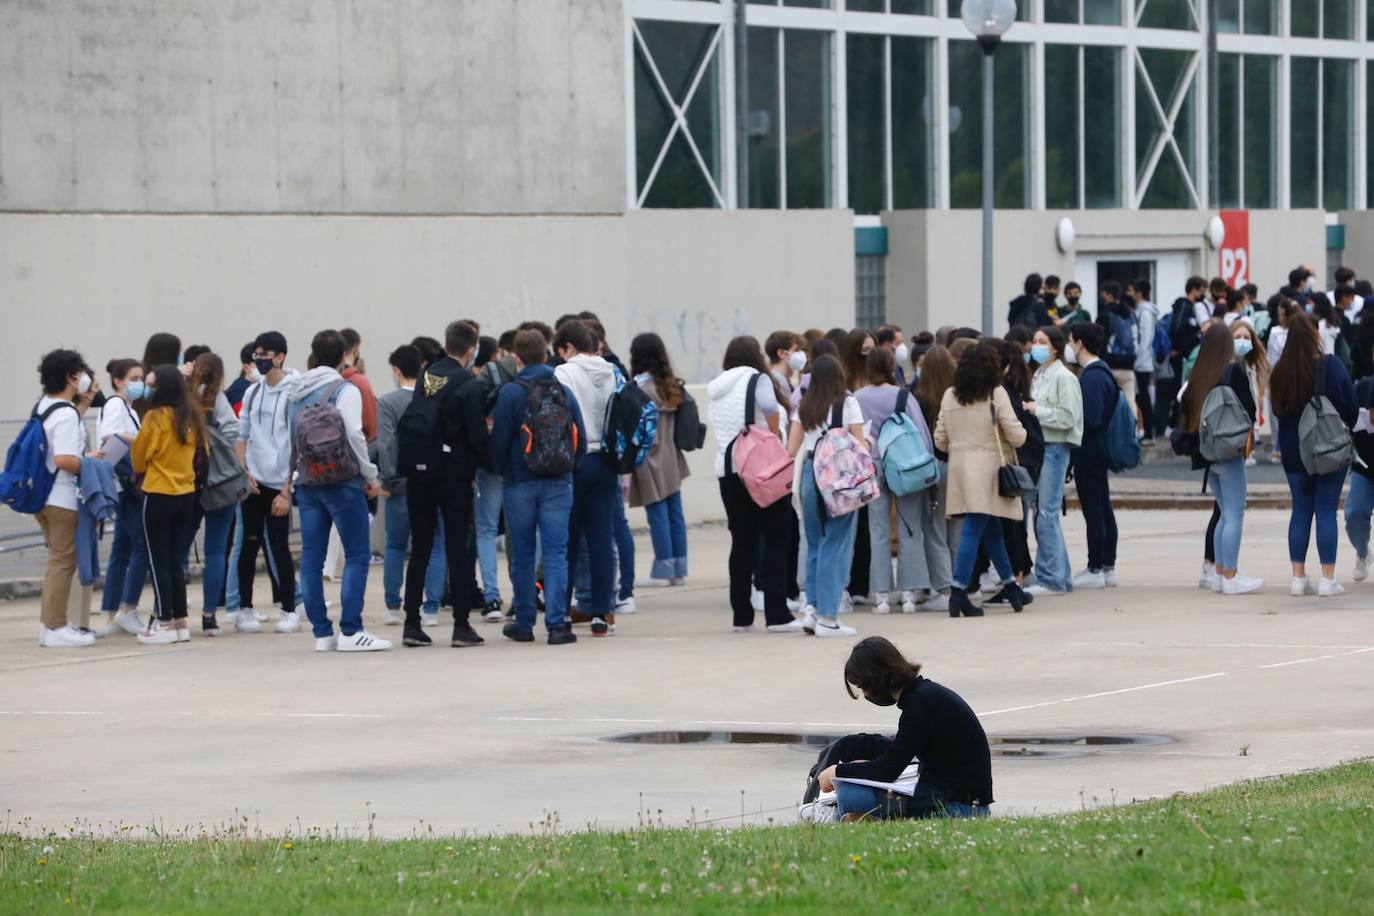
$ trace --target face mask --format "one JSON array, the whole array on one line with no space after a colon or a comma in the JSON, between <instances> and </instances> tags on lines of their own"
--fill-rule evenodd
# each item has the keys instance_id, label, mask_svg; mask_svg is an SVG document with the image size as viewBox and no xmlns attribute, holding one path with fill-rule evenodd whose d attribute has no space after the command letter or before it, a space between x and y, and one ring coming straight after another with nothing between
<instances>
[{"instance_id":1,"label":"face mask","mask_svg":"<svg viewBox=\"0 0 1374 916\"><path fill-rule=\"evenodd\" d=\"M153 399L156 393L156 386L152 384L146 384L144 391L144 397L149 400Z\"/></svg>"},{"instance_id":2,"label":"face mask","mask_svg":"<svg viewBox=\"0 0 1374 916\"><path fill-rule=\"evenodd\" d=\"M255 368L246 373L245 378L249 383L257 383L262 377L261 373Z\"/></svg>"},{"instance_id":3,"label":"face mask","mask_svg":"<svg viewBox=\"0 0 1374 916\"><path fill-rule=\"evenodd\" d=\"M130 401L134 401L144 398L146 391L146 387L143 381L135 381L127 382L125 386L125 395Z\"/></svg>"},{"instance_id":4,"label":"face mask","mask_svg":"<svg viewBox=\"0 0 1374 916\"><path fill-rule=\"evenodd\" d=\"M910 352L909 347L904 343L897 345L895 352L895 357L898 364L905 364L909 358Z\"/></svg>"},{"instance_id":5,"label":"face mask","mask_svg":"<svg viewBox=\"0 0 1374 916\"><path fill-rule=\"evenodd\" d=\"M803 352L799 350L790 352L787 358L787 363L790 369L795 372L799 372L803 370L807 362L807 355Z\"/></svg>"},{"instance_id":6,"label":"face mask","mask_svg":"<svg viewBox=\"0 0 1374 916\"><path fill-rule=\"evenodd\" d=\"M1076 365L1078 361L1075 348L1071 346L1066 346L1063 354L1065 362L1072 365Z\"/></svg>"},{"instance_id":7,"label":"face mask","mask_svg":"<svg viewBox=\"0 0 1374 916\"><path fill-rule=\"evenodd\" d=\"M272 371L275 367L273 358L258 358L254 360L254 364L259 374L264 376Z\"/></svg>"},{"instance_id":8,"label":"face mask","mask_svg":"<svg viewBox=\"0 0 1374 916\"><path fill-rule=\"evenodd\" d=\"M1032 352L1023 352L1023 361L1027 364L1031 363L1032 359Z\"/></svg>"},{"instance_id":9,"label":"face mask","mask_svg":"<svg viewBox=\"0 0 1374 916\"><path fill-rule=\"evenodd\" d=\"M1253 350L1253 345L1248 338L1239 338L1234 340L1235 352L1238 358L1244 358Z\"/></svg>"},{"instance_id":10,"label":"face mask","mask_svg":"<svg viewBox=\"0 0 1374 916\"><path fill-rule=\"evenodd\" d=\"M1070 307L1077 307L1081 297L1075 296L1070 296L1065 299Z\"/></svg>"},{"instance_id":11,"label":"face mask","mask_svg":"<svg viewBox=\"0 0 1374 916\"><path fill-rule=\"evenodd\" d=\"M898 700L895 696L879 697L874 697L866 693L865 698L871 703L877 706L884 707L894 706Z\"/></svg>"},{"instance_id":12,"label":"face mask","mask_svg":"<svg viewBox=\"0 0 1374 916\"><path fill-rule=\"evenodd\" d=\"M79 376L78 383L78 393L85 395L90 389L92 384L92 380L89 374L84 372Z\"/></svg>"},{"instance_id":13,"label":"face mask","mask_svg":"<svg viewBox=\"0 0 1374 916\"><path fill-rule=\"evenodd\" d=\"M1050 346L1037 344L1032 347L1030 357L1035 363L1043 365L1050 360Z\"/></svg>"}]
</instances>

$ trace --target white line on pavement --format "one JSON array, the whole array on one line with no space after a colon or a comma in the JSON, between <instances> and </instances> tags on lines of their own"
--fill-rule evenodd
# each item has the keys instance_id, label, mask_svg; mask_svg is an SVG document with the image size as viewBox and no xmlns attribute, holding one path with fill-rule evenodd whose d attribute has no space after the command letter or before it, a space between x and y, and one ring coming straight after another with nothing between
<instances>
[{"instance_id":1,"label":"white line on pavement","mask_svg":"<svg viewBox=\"0 0 1374 916\"><path fill-rule=\"evenodd\" d=\"M1071 642L1067 645L1090 647L1117 647L1163 649L1284 649L1365 649L1374 647L1346 644L1229 644L1225 643L1211 644L1150 644L1144 641L1114 641L1112 642Z\"/></svg>"},{"instance_id":2,"label":"white line on pavement","mask_svg":"<svg viewBox=\"0 0 1374 916\"><path fill-rule=\"evenodd\" d=\"M1260 666L1263 670L1283 667L1361 654L1374 651L1374 647L1367 647L1349 651L1281 662Z\"/></svg>"},{"instance_id":3,"label":"white line on pavement","mask_svg":"<svg viewBox=\"0 0 1374 916\"><path fill-rule=\"evenodd\" d=\"M979 713L980 718L996 715L1103 697L1163 687L1217 678L1230 675L1228 672L1220 672L1205 675L1171 680L1072 697L1058 699Z\"/></svg>"}]
</instances>

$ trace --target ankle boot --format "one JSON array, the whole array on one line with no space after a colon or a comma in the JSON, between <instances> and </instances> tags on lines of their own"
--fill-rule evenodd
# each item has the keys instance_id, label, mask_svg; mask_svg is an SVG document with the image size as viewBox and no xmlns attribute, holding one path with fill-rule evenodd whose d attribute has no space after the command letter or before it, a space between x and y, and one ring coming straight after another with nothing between
<instances>
[{"instance_id":1,"label":"ankle boot","mask_svg":"<svg viewBox=\"0 0 1374 916\"><path fill-rule=\"evenodd\" d=\"M950 593L950 616L956 618L960 616L973 617L983 616L983 610L972 603L965 589L953 586Z\"/></svg>"}]
</instances>

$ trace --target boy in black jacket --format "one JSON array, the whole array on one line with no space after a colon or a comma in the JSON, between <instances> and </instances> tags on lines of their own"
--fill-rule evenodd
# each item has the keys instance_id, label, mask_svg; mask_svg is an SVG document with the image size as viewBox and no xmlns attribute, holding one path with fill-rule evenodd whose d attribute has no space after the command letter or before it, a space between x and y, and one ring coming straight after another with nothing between
<instances>
[{"instance_id":1,"label":"boy in black jacket","mask_svg":"<svg viewBox=\"0 0 1374 916\"><path fill-rule=\"evenodd\" d=\"M1074 361L1083 367L1080 377L1083 399L1083 443L1072 452L1075 481L1085 522L1088 546L1088 567L1073 579L1074 589L1114 587L1118 583L1115 570L1118 530L1110 495L1108 463L1101 442L1102 436L1109 424L1121 394L1113 373L1099 357L1105 345L1103 328L1097 324L1079 323L1070 328L1068 353L1074 353Z\"/></svg>"}]
</instances>

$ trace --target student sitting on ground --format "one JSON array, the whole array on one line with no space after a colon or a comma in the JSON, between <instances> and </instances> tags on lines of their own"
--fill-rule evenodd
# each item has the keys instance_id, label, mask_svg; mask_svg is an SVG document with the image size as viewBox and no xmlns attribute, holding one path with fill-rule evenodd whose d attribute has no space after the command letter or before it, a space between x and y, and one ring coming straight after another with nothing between
<instances>
[{"instance_id":1,"label":"student sitting on ground","mask_svg":"<svg viewBox=\"0 0 1374 916\"><path fill-rule=\"evenodd\" d=\"M987 816L993 800L990 753L987 737L975 713L958 694L920 675L921 665L909 662L891 642L881 637L869 637L856 644L845 667L846 690L857 700L852 688L858 687L866 699L878 706L897 706L902 710L897 733L892 739L868 742L865 755L872 759L836 764L819 773L820 790L837 794L838 814L841 820ZM900 777L917 761L920 773Z\"/></svg>"}]
</instances>

